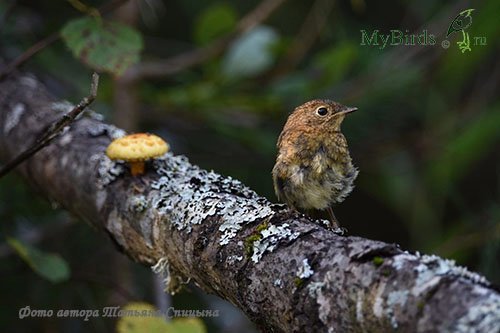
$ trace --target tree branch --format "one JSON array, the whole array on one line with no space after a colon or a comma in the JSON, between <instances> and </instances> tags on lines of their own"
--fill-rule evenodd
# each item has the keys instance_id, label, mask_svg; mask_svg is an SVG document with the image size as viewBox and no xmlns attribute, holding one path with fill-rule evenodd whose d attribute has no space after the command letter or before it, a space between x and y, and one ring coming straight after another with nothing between
<instances>
[{"instance_id":1,"label":"tree branch","mask_svg":"<svg viewBox=\"0 0 500 333\"><path fill-rule=\"evenodd\" d=\"M238 306L265 332L351 332L355 331L386 332L492 332L500 328L500 295L483 277L456 266L450 261L436 257L409 253L401 250L395 245L352 236L342 237L323 228L319 223L287 209L282 205L272 204L236 180L203 170L189 163L185 157L169 154L149 164L147 173L139 178L131 176L123 164L110 161L104 154L107 144L122 131L93 117L82 117L75 121L71 129L19 167L19 171L45 195L108 234L121 250L137 262L154 267L157 272L170 271L169 286L173 290L175 285L189 279L205 291L216 294ZM29 75L12 75L9 80L0 82L0 159L10 159L21 148L34 140L39 130L60 116L61 103L48 94L41 83Z\"/></svg>"},{"instance_id":2,"label":"tree branch","mask_svg":"<svg viewBox=\"0 0 500 333\"><path fill-rule=\"evenodd\" d=\"M49 126L49 127L31 146L0 168L0 178L2 177L21 163L35 154L40 150L50 144L52 140L60 134L66 126L68 126L95 100L97 93L99 77L97 73L93 73L90 90L90 95L82 99L72 110L65 114L57 121Z\"/></svg>"}]
</instances>

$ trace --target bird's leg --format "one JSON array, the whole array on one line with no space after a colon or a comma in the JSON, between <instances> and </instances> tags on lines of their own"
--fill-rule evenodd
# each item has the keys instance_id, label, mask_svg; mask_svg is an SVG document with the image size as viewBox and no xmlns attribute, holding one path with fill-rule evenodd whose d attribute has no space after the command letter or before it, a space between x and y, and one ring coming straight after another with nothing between
<instances>
[{"instance_id":1,"label":"bird's leg","mask_svg":"<svg viewBox=\"0 0 500 333\"><path fill-rule=\"evenodd\" d=\"M341 227L333 211L332 207L329 206L327 209L328 214L330 218L331 226L330 224L330 229L333 229Z\"/></svg>"},{"instance_id":2,"label":"bird's leg","mask_svg":"<svg viewBox=\"0 0 500 333\"><path fill-rule=\"evenodd\" d=\"M346 235L348 231L346 228L340 226L339 222L335 216L332 207L328 207L327 209L330 219L331 224L329 229L332 230L333 230L341 235Z\"/></svg>"}]
</instances>

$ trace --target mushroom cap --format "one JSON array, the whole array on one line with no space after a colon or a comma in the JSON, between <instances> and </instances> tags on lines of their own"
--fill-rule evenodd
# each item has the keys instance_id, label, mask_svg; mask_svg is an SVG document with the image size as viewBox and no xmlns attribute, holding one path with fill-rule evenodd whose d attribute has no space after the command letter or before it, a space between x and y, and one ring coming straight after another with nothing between
<instances>
[{"instance_id":1,"label":"mushroom cap","mask_svg":"<svg viewBox=\"0 0 500 333\"><path fill-rule=\"evenodd\" d=\"M106 154L109 158L114 160L117 159L131 162L140 161L144 161L156 157L161 156L169 150L169 145L161 138L155 135L147 133L136 133L116 139L110 143L106 150Z\"/></svg>"}]
</instances>

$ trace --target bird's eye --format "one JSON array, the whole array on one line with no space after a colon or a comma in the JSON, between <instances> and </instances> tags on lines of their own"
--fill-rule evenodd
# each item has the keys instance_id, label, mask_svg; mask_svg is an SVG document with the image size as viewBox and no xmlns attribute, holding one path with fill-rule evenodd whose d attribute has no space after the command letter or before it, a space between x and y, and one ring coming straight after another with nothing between
<instances>
[{"instance_id":1,"label":"bird's eye","mask_svg":"<svg viewBox=\"0 0 500 333\"><path fill-rule=\"evenodd\" d=\"M321 116L324 116L328 114L328 109L324 107L319 107L316 111L317 114Z\"/></svg>"}]
</instances>

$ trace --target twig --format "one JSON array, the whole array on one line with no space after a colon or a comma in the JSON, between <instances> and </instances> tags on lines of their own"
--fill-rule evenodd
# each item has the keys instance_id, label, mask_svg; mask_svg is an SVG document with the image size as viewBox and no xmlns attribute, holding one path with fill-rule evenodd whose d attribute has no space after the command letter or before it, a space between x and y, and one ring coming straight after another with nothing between
<instances>
[{"instance_id":1,"label":"twig","mask_svg":"<svg viewBox=\"0 0 500 333\"><path fill-rule=\"evenodd\" d=\"M21 163L32 156L40 150L48 145L53 139L57 137L64 128L72 123L79 114L80 114L95 100L97 93L99 79L99 75L97 73L93 73L90 91L90 95L82 99L79 104L53 124L49 126L48 130L31 146L15 158L3 166L0 170L0 178L2 177L16 167Z\"/></svg>"},{"instance_id":2,"label":"twig","mask_svg":"<svg viewBox=\"0 0 500 333\"><path fill-rule=\"evenodd\" d=\"M186 52L166 59L155 61L143 62L131 67L124 73L123 78L128 81L132 81L147 78L154 78L172 75L199 64L223 52L227 46L242 34L252 29L270 16L285 0L264 0L253 10L241 19L232 33L216 40L211 44L205 47Z\"/></svg>"}]
</instances>

